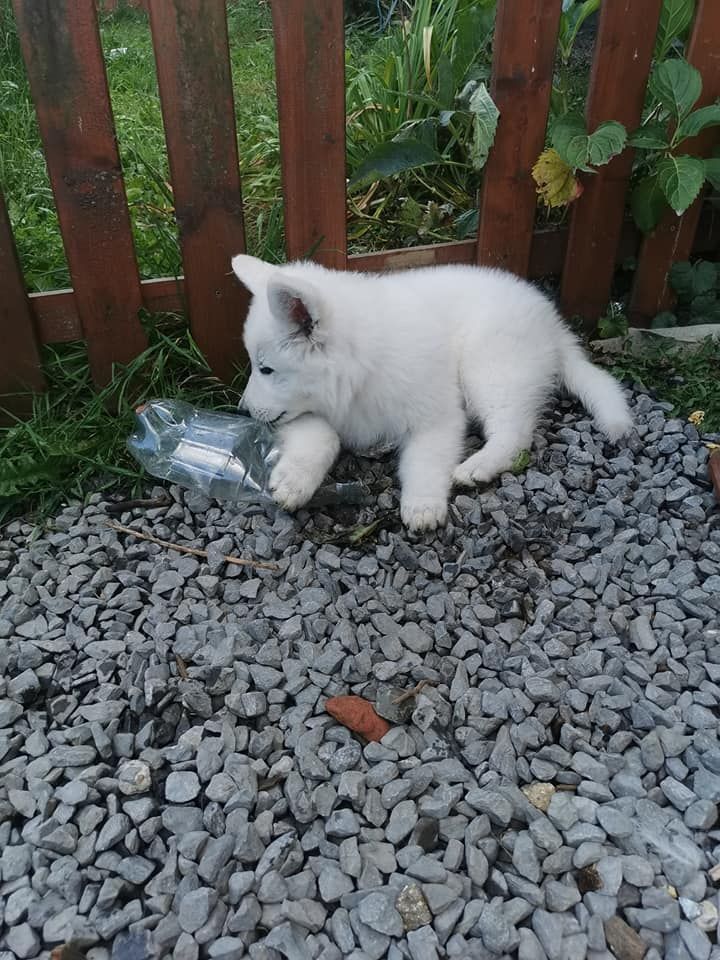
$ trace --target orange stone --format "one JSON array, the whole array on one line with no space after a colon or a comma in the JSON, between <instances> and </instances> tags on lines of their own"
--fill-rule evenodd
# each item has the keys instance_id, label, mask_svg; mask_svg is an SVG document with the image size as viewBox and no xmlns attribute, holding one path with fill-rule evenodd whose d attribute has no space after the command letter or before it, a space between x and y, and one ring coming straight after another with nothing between
<instances>
[{"instance_id":1,"label":"orange stone","mask_svg":"<svg viewBox=\"0 0 720 960\"><path fill-rule=\"evenodd\" d=\"M391 725L377 714L372 703L355 694L330 698L326 701L325 708L328 713L346 727L362 736L369 741L379 741L391 730Z\"/></svg>"}]
</instances>

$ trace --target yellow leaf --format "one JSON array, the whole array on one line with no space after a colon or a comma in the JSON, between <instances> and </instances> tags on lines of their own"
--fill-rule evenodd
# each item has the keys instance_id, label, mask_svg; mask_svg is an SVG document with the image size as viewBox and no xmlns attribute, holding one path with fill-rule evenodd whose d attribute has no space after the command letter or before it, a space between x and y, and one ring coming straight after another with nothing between
<instances>
[{"instance_id":1,"label":"yellow leaf","mask_svg":"<svg viewBox=\"0 0 720 960\"><path fill-rule=\"evenodd\" d=\"M706 442L705 445L707 449L711 451L711 452L720 451L720 444L718 444L710 442Z\"/></svg>"},{"instance_id":2,"label":"yellow leaf","mask_svg":"<svg viewBox=\"0 0 720 960\"><path fill-rule=\"evenodd\" d=\"M705 411L701 410L697 410L688 415L688 421L692 424L697 427L701 425L705 418Z\"/></svg>"},{"instance_id":3,"label":"yellow leaf","mask_svg":"<svg viewBox=\"0 0 720 960\"><path fill-rule=\"evenodd\" d=\"M583 188L574 175L573 169L565 163L556 150L549 148L542 152L532 169L532 175L537 185L537 192L547 206L554 207L565 206L577 199L581 195Z\"/></svg>"}]
</instances>

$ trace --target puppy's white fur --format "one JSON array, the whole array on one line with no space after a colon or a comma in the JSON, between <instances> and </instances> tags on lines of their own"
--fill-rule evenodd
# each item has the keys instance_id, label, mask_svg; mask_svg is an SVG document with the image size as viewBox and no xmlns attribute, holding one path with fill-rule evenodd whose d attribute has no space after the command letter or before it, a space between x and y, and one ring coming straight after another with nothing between
<instances>
[{"instance_id":1,"label":"puppy's white fur","mask_svg":"<svg viewBox=\"0 0 720 960\"><path fill-rule=\"evenodd\" d=\"M611 442L629 433L633 424L619 384L605 372L593 366L548 299L529 283L500 270L463 266L449 266L378 275L332 271L310 262L297 262L278 267L241 254L232 260L233 271L253 295L244 335L252 369L243 404L255 418L280 425L281 457L270 480L275 500L286 508L293 510L310 500L343 446L358 451L384 441L400 446L401 512L403 521L411 530L432 529L445 521L451 484L470 485L488 482L511 466L519 451L530 446L538 414L559 382L580 399ZM481 421L486 439L482 449L461 462L467 416Z\"/></svg>"}]
</instances>

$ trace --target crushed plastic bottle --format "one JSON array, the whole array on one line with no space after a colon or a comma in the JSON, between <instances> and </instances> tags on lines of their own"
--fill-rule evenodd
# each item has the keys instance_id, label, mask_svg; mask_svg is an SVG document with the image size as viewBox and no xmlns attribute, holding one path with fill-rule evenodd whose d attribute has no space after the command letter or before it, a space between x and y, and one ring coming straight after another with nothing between
<instances>
[{"instance_id":1,"label":"crushed plastic bottle","mask_svg":"<svg viewBox=\"0 0 720 960\"><path fill-rule=\"evenodd\" d=\"M130 453L151 475L202 493L209 497L241 503L256 503L272 501L269 483L271 472L279 457L274 433L268 426L245 416L220 413L196 408L184 401L160 399L144 403L136 409L136 425L126 444ZM320 488L311 501L314 506L338 504L359 505L366 501L368 490L360 481L326 485Z\"/></svg>"}]
</instances>

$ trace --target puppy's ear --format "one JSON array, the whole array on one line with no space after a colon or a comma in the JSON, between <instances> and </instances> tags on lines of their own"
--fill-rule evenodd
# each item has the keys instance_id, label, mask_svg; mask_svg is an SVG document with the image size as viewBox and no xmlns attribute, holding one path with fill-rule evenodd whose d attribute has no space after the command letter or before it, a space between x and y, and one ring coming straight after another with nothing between
<instances>
[{"instance_id":1,"label":"puppy's ear","mask_svg":"<svg viewBox=\"0 0 720 960\"><path fill-rule=\"evenodd\" d=\"M271 312L276 319L289 328L290 335L318 343L323 339L323 304L319 293L313 285L293 277L287 278L277 273L268 283L267 292L268 301Z\"/></svg>"},{"instance_id":2,"label":"puppy's ear","mask_svg":"<svg viewBox=\"0 0 720 960\"><path fill-rule=\"evenodd\" d=\"M238 278L253 296L258 295L266 286L269 278L276 268L260 259L247 255L237 255L231 259L232 270Z\"/></svg>"}]
</instances>

